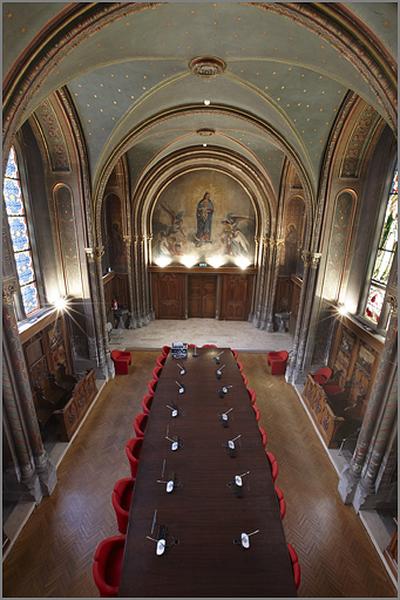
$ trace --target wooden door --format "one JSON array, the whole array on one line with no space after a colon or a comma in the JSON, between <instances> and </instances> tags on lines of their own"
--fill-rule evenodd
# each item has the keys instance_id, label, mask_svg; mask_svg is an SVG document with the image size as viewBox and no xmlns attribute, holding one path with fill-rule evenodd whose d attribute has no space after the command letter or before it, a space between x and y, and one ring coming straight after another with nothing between
<instances>
[{"instance_id":1,"label":"wooden door","mask_svg":"<svg viewBox=\"0 0 400 600\"><path fill-rule=\"evenodd\" d=\"M216 300L217 280L216 276L204 275L189 275L188 296L188 317L209 318L214 318L216 313Z\"/></svg>"},{"instance_id":2,"label":"wooden door","mask_svg":"<svg viewBox=\"0 0 400 600\"><path fill-rule=\"evenodd\" d=\"M249 309L249 298L251 290L250 279L247 275L223 275L222 298L221 318L228 320L247 320Z\"/></svg>"},{"instance_id":3,"label":"wooden door","mask_svg":"<svg viewBox=\"0 0 400 600\"><path fill-rule=\"evenodd\" d=\"M173 273L157 273L153 278L153 289L154 307L157 319L185 319L185 275Z\"/></svg>"}]
</instances>

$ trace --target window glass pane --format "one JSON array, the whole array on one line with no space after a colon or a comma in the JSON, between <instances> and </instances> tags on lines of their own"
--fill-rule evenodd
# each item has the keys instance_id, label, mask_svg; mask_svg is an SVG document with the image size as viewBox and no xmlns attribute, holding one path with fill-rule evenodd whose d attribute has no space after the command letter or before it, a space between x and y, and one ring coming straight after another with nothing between
<instances>
[{"instance_id":1,"label":"window glass pane","mask_svg":"<svg viewBox=\"0 0 400 600\"><path fill-rule=\"evenodd\" d=\"M381 312L385 295L385 290L378 287L371 283L370 289L368 295L367 303L365 311L365 316L376 324L378 323L380 314Z\"/></svg>"},{"instance_id":2,"label":"window glass pane","mask_svg":"<svg viewBox=\"0 0 400 600\"><path fill-rule=\"evenodd\" d=\"M388 250L393 250L397 241L397 225L398 211L397 202L398 198L397 194L392 194L389 198L388 206L386 211L384 224L379 245L380 248L384 248Z\"/></svg>"},{"instance_id":3,"label":"window glass pane","mask_svg":"<svg viewBox=\"0 0 400 600\"><path fill-rule=\"evenodd\" d=\"M398 194L398 171L396 171L393 178L392 187L390 193L393 194Z\"/></svg>"},{"instance_id":4,"label":"window glass pane","mask_svg":"<svg viewBox=\"0 0 400 600\"><path fill-rule=\"evenodd\" d=\"M8 217L9 222L11 237L13 245L13 248L15 252L29 249L29 242L27 225L26 221L24 217Z\"/></svg>"},{"instance_id":5,"label":"window glass pane","mask_svg":"<svg viewBox=\"0 0 400 600\"><path fill-rule=\"evenodd\" d=\"M372 279L384 285L387 285L394 254L390 252L383 250L378 250L378 252L374 267Z\"/></svg>"},{"instance_id":6,"label":"window glass pane","mask_svg":"<svg viewBox=\"0 0 400 600\"><path fill-rule=\"evenodd\" d=\"M16 160L16 156L14 148L12 147L10 151L6 168L6 169L5 177L18 178L18 168Z\"/></svg>"},{"instance_id":7,"label":"window glass pane","mask_svg":"<svg viewBox=\"0 0 400 600\"><path fill-rule=\"evenodd\" d=\"M34 273L33 266L32 257L30 252L20 252L15 254L16 265L20 284L23 285L32 282L34 279Z\"/></svg>"},{"instance_id":8,"label":"window glass pane","mask_svg":"<svg viewBox=\"0 0 400 600\"><path fill-rule=\"evenodd\" d=\"M39 305L37 289L35 283L32 283L25 286L21 287L21 293L25 311L26 315L28 315L35 310L39 308Z\"/></svg>"},{"instance_id":9,"label":"window glass pane","mask_svg":"<svg viewBox=\"0 0 400 600\"><path fill-rule=\"evenodd\" d=\"M4 181L3 190L4 198L6 206L6 211L8 215L20 215L24 214L24 208L21 195L20 183L16 180L5 178Z\"/></svg>"}]
</instances>

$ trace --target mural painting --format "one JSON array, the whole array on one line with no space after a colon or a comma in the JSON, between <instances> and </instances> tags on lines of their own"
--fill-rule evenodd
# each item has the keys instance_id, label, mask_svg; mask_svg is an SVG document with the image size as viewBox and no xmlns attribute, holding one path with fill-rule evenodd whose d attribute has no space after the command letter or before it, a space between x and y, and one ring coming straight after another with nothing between
<instances>
[{"instance_id":1,"label":"mural painting","mask_svg":"<svg viewBox=\"0 0 400 600\"><path fill-rule=\"evenodd\" d=\"M213 256L219 256L225 265L233 263L235 257L246 257L252 264L254 256L255 213L249 197L242 187L234 179L215 171L205 170L183 175L166 188L160 197L154 210L152 222L153 230L153 255L156 261L159 256L169 257L172 262L179 262L179 257L186 255L195 256L200 263Z\"/></svg>"}]
</instances>

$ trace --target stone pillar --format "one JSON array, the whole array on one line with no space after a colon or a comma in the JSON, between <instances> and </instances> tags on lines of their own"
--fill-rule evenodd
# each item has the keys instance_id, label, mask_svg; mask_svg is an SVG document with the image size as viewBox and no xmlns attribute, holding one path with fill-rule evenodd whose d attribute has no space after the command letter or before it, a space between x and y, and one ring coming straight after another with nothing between
<instances>
[{"instance_id":1,"label":"stone pillar","mask_svg":"<svg viewBox=\"0 0 400 600\"><path fill-rule=\"evenodd\" d=\"M267 237L263 237L262 242L262 254L258 276L255 318L255 324L257 328L263 329L265 325L267 306L266 307L267 299L267 294L269 287L270 265L271 246L270 243L271 240Z\"/></svg>"},{"instance_id":2,"label":"stone pillar","mask_svg":"<svg viewBox=\"0 0 400 600\"><path fill-rule=\"evenodd\" d=\"M103 246L91 248L86 248L85 251L87 255L89 272L91 276L91 291L95 317L97 339L98 349L100 377L106 379L115 377L115 371L113 363L111 359L108 338L108 334L106 326L107 320L104 290L102 279L102 267L101 260L104 253Z\"/></svg>"},{"instance_id":3,"label":"stone pillar","mask_svg":"<svg viewBox=\"0 0 400 600\"><path fill-rule=\"evenodd\" d=\"M123 239L126 246L127 268L128 278L129 304L129 309L131 316L130 320L129 329L136 329L135 308L134 283L133 279L132 256L132 237L129 235L124 235Z\"/></svg>"},{"instance_id":4,"label":"stone pillar","mask_svg":"<svg viewBox=\"0 0 400 600\"><path fill-rule=\"evenodd\" d=\"M293 345L288 366L285 377L287 381L291 383L302 382L304 378L304 359L306 346L312 326L311 320L318 269L321 254L307 251L303 251L302 256L304 267L303 284L300 299Z\"/></svg>"},{"instance_id":5,"label":"stone pillar","mask_svg":"<svg viewBox=\"0 0 400 600\"><path fill-rule=\"evenodd\" d=\"M277 284L279 272L281 250L285 242L285 239L277 239L272 241L271 254L271 265L270 286L268 300L267 304L268 308L267 310L266 329L269 333L274 331L274 308Z\"/></svg>"},{"instance_id":6,"label":"stone pillar","mask_svg":"<svg viewBox=\"0 0 400 600\"><path fill-rule=\"evenodd\" d=\"M10 445L12 447L17 479L21 484L25 497L40 502L42 496L51 494L56 484L56 471L44 448L35 409L29 378L14 312L13 299L16 284L10 280L5 280L3 284L3 378L4 424Z\"/></svg>"},{"instance_id":7,"label":"stone pillar","mask_svg":"<svg viewBox=\"0 0 400 600\"><path fill-rule=\"evenodd\" d=\"M382 455L382 446L387 440L387 429L392 420L397 409L397 398L393 399L392 388L397 362L397 335L398 331L397 314L397 302L393 296L393 308L383 350L366 409L356 447L350 464L346 466L341 474L338 487L340 495L345 503L349 503L354 500L357 510L361 507L367 497L372 491L371 486L374 482ZM376 431L377 423L380 414L383 414L382 421L384 425L382 431ZM353 494L358 487L356 496Z\"/></svg>"}]
</instances>

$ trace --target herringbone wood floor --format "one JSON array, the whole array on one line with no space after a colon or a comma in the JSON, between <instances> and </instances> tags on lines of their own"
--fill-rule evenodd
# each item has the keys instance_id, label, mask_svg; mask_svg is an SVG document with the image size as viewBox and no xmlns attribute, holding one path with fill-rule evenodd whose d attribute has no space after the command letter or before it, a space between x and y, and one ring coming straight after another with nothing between
<instances>
[{"instance_id":1,"label":"herringbone wood floor","mask_svg":"<svg viewBox=\"0 0 400 600\"><path fill-rule=\"evenodd\" d=\"M58 483L54 494L42 502L31 517L4 563L3 574L3 597L92 597L98 595L91 576L92 559L96 546L101 539L117 532L116 522L111 503L111 491L116 480L130 474L124 451L125 442L132 434L132 420L138 409L158 353L150 352L134 352L129 375L118 377L108 385L58 470ZM260 422L267 430L269 437L268 448L276 454L280 468L278 483L284 491L287 504L287 512L284 522L286 537L296 548L302 569L302 582L298 596L309 597L396 597L395 591L361 523L351 507L343 505L337 493L337 477L295 393L282 377L271 377L263 355L242 353L240 357L251 385L257 391L257 402L262 414Z\"/></svg>"}]
</instances>

